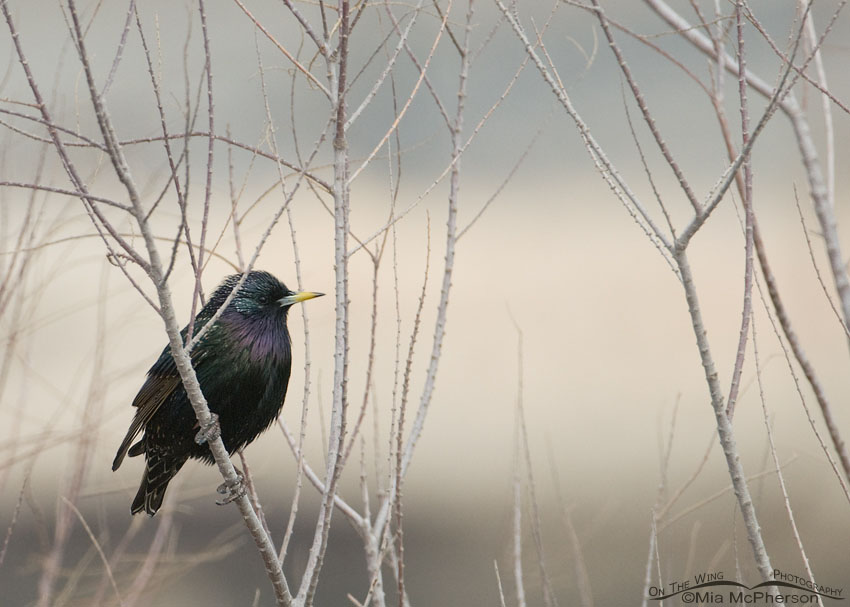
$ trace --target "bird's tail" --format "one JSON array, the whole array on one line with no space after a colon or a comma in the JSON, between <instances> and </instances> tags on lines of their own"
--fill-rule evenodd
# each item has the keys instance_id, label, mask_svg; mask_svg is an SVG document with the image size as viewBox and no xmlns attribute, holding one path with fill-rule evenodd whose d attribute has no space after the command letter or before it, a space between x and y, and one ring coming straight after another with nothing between
<instances>
[{"instance_id":1,"label":"bird's tail","mask_svg":"<svg viewBox=\"0 0 850 607\"><path fill-rule=\"evenodd\" d=\"M136 514L144 510L148 515L153 516L161 507L168 484L177 473L185 462L186 458L178 459L163 457L148 453L145 469L139 489L131 505L131 513Z\"/></svg>"}]
</instances>

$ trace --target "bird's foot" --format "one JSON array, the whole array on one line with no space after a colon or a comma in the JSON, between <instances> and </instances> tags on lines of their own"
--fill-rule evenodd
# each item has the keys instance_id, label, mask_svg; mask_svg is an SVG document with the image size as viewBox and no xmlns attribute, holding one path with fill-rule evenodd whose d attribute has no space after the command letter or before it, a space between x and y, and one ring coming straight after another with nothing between
<instances>
[{"instance_id":1,"label":"bird's foot","mask_svg":"<svg viewBox=\"0 0 850 607\"><path fill-rule=\"evenodd\" d=\"M215 440L221 436L221 429L219 421L219 417L215 412L210 412L210 418L209 422L201 426L194 439L197 444L201 445Z\"/></svg>"},{"instance_id":2,"label":"bird's foot","mask_svg":"<svg viewBox=\"0 0 850 607\"><path fill-rule=\"evenodd\" d=\"M215 502L219 505L226 505L246 495L247 491L244 481L243 475L237 469L237 476L235 481L231 482L226 481L217 487L217 493L221 494L223 497Z\"/></svg>"}]
</instances>

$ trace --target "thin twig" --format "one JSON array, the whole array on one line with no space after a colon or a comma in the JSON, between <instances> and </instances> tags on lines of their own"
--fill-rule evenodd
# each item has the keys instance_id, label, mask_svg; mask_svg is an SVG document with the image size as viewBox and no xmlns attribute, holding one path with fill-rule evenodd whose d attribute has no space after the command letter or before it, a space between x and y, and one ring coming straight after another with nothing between
<instances>
[{"instance_id":1,"label":"thin twig","mask_svg":"<svg viewBox=\"0 0 850 607\"><path fill-rule=\"evenodd\" d=\"M254 24L281 52L298 70L302 72L315 87L324 93L328 100L332 98L331 92L304 66L282 45L248 9L240 0L233 0L246 15Z\"/></svg>"},{"instance_id":2,"label":"thin twig","mask_svg":"<svg viewBox=\"0 0 850 607\"><path fill-rule=\"evenodd\" d=\"M69 500L65 496L60 496L66 506L74 512L90 539L93 545L101 559L119 604L123 607L123 602L109 562L98 541L79 509Z\"/></svg>"},{"instance_id":3,"label":"thin twig","mask_svg":"<svg viewBox=\"0 0 850 607\"><path fill-rule=\"evenodd\" d=\"M701 212L701 206L677 162L671 153L657 126L655 121L650 112L646 101L628 65L622 52L614 39L605 14L598 0L592 0L595 12L611 49L615 56L622 72L628 83L640 110L643 115L645 123L650 130L660 151L675 175L682 189L698 216Z\"/></svg>"},{"instance_id":4,"label":"thin twig","mask_svg":"<svg viewBox=\"0 0 850 607\"><path fill-rule=\"evenodd\" d=\"M565 90L552 75L539 56L516 17L501 0L495 0L498 7L511 26L541 75L575 124L588 152L602 177L626 207L632 206L649 227L647 233L654 243L658 242L662 246L671 251L673 246L667 237L657 226L638 198L632 191L608 158L604 151L593 136L590 129L575 108Z\"/></svg>"},{"instance_id":5,"label":"thin twig","mask_svg":"<svg viewBox=\"0 0 850 607\"><path fill-rule=\"evenodd\" d=\"M357 169L352 172L348 179L349 184L356 180L359 175L369 164L378 152L384 145L389 137L393 134L412 103L423 81L424 77L437 48L439 42L445 29L446 23L452 0L449 0L447 11L433 42L423 67L418 78L406 100L404 105L395 118L393 122L384 134L381 139L373 148Z\"/></svg>"},{"instance_id":6,"label":"thin twig","mask_svg":"<svg viewBox=\"0 0 850 607\"><path fill-rule=\"evenodd\" d=\"M769 449L782 493L785 507L794 536L809 579L814 584L815 578L810 565L794 515L784 476L781 469L768 414L758 350L757 334L754 322L752 327L754 358L760 398L769 445ZM817 596L818 604L823 607L821 597Z\"/></svg>"},{"instance_id":7,"label":"thin twig","mask_svg":"<svg viewBox=\"0 0 850 607\"><path fill-rule=\"evenodd\" d=\"M747 339L752 312L753 258L753 230L754 218L752 196L752 170L749 156L743 163L744 186L742 203L744 207L745 221L745 267L743 305L739 337L729 394L726 401L726 413L731 420L734 413L746 351ZM741 121L742 147L745 147L749 139L749 113L747 101L747 87L744 75L746 71L746 62L742 0L737 0L736 7L737 55L740 75L738 79Z\"/></svg>"},{"instance_id":8,"label":"thin twig","mask_svg":"<svg viewBox=\"0 0 850 607\"><path fill-rule=\"evenodd\" d=\"M806 402L798 376L791 361L791 357L780 336L780 332L766 302L759 282L757 282L763 305L782 349L790 373L802 406L813 433L819 445L823 451L841 487L846 499L850 502L850 490L846 477L846 469L843 477L818 429L813 416ZM820 398L826 402L820 385L815 378L815 384L809 379L821 407L828 430L843 467L845 463L846 449L842 439L835 426L832 417L831 408L827 405L825 409ZM800 349L801 357L797 359L806 374L812 367ZM779 307L777 311L777 318L782 325L781 314L785 314L784 308ZM789 344L793 344L792 339L796 342L793 332L785 334ZM755 233L757 250L759 246L759 234L757 229ZM768 290L771 291L771 283L767 278L768 274L765 274ZM773 293L770 298L774 304ZM785 326L782 331L786 331Z\"/></svg>"}]
</instances>

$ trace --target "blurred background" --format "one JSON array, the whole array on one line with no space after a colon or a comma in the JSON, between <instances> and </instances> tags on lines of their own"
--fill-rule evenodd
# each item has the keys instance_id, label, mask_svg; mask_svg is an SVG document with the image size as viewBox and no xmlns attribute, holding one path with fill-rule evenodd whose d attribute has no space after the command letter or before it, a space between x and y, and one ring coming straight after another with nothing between
<instances>
[{"instance_id":1,"label":"blurred background","mask_svg":"<svg viewBox=\"0 0 850 607\"><path fill-rule=\"evenodd\" d=\"M524 567L529 604L545 604L533 522L538 516L546 571L559 604L635 604L642 601L654 507L687 486L657 531L657 573L666 583L713 570L752 585L760 582L730 484L683 290L674 273L601 179L573 123L531 63L488 117L526 58L525 50L493 2L475 2L463 138L476 134L462 156L458 208L459 238L435 392L404 488L405 579L411 605L500 604L496 566L510 604L515 604L512 553L517 404L523 404L533 475L522 469ZM4 605L36 605L43 594L43 562L57 542L56 522L72 490L74 508L50 605L117 604L92 537L104 548L123 598L145 605L272 605L275 600L262 563L235 508L214 505L218 471L190 461L173 484L168 520L130 517L129 506L141 476L141 461L129 460L114 474L110 463L133 414L130 403L166 341L161 320L113 264L78 198L8 186L13 181L71 189L54 150L26 134L47 137L45 126L22 117L37 114L7 27L1 37L0 233L2 373L0 377L0 584ZM458 87L458 50L444 33L398 129L351 185L351 233L364 240L384 228L392 212L411 208L389 233L378 271L374 368L366 421L339 490L345 500L361 508L361 456L374 506L389 469L390 422L427 267L426 298L412 361L411 406L418 405L430 358L445 258L451 140L429 86L454 117ZM773 566L806 577L769 450L766 423L770 424L797 526L818 583L850 588L844 541L850 531L847 498L801 406L801 393L821 435L826 434L808 384L798 390L757 288L753 316L767 417L763 411L750 339L733 427ZM850 425L847 339L829 300L834 291L797 146L786 117L777 112L753 149L754 205L780 291L805 351L820 375L842 431ZM657 149L592 13L566 2L516 7L527 31L541 30L548 55L575 106L606 153L662 226L664 222L628 121L675 227L687 225L693 211ZM207 4L216 132L270 153L270 123L282 158L308 158L327 122L329 106L234 2ZM729 163L710 100L693 79L648 46L618 30L616 35L667 144L700 200L706 197ZM688 248L723 390L729 387L741 323L745 250L740 199L730 192ZM251 252L283 201L276 164L220 142L215 143L208 241L216 245L202 278L208 294L238 263L230 217L237 190L243 248ZM100 137L62 1L8 1L19 38L57 124L98 141ZM197 3L153 1L138 5L139 19L152 53L169 129L179 135L187 128L186 103L196 112L191 130L208 130L202 35ZM256 261L292 287L296 282L292 227L297 236L302 288L334 293L334 223L328 200L302 184ZM293 430L301 424L305 314L312 362L307 462L322 471L333 376L334 308L329 296L290 314L295 361L283 418ZM135 21L104 99L122 142L157 137L162 129ZM366 7L352 34L351 113L370 91L398 43L388 11L406 25L414 6L377 3ZM290 513L297 462L275 426L245 451L275 543L280 543ZM348 130L352 171L377 147L420 78L416 67L403 51L389 80ZM365 596L369 585L360 538L337 512L316 604L342 605ZM371 331L374 262L362 249L350 258L350 416L362 406ZM603 1L609 17L659 46L707 84L710 63L641 2ZM128 2L80 3L97 82L107 81L127 16ZM283 3L248 2L253 17L325 82L314 48ZM850 17L840 11L821 49L830 92L840 101L850 97ZM127 157L148 206L167 189L169 171L161 141L126 145ZM409 39L412 50L424 64L446 11L453 36L465 32L467 4L425 4ZM319 496L305 481L285 571L296 587L310 547ZM800 24L797 2L749 1L758 22L784 51ZM97 195L127 202L107 158L91 148L73 148L72 156ZM201 225L208 139L199 136L187 146L190 226ZM782 63L757 29L747 26L747 66L768 83L777 81ZM689 20L732 25L724 40L734 54L734 6L682 1L669 4ZM189 320L194 277L182 247L169 282L181 324ZM151 220L165 255L181 220L174 194L167 190ZM827 154L823 107L814 87L798 85L794 92L807 113L821 156ZM847 159L848 115L832 105L837 167ZM730 122L739 134L737 80L726 74L723 87ZM104 208L118 230L142 250L144 245L126 213ZM810 15L820 34L841 3L815 2ZM835 174L835 214L843 227L847 172ZM310 166L330 181L331 146L326 141ZM751 123L759 119L767 101L750 92ZM310 22L320 23L317 4L296 4Z\"/></svg>"}]
</instances>

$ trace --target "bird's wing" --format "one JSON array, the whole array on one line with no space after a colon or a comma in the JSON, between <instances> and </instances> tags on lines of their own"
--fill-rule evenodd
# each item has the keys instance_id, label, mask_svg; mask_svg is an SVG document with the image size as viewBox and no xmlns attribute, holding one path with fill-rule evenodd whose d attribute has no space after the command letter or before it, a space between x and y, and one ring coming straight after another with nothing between
<instances>
[{"instance_id":1,"label":"bird's wing","mask_svg":"<svg viewBox=\"0 0 850 607\"><path fill-rule=\"evenodd\" d=\"M132 403L137 411L125 437L120 446L112 465L113 472L119 467L128 452L132 456L142 453L144 449L129 446L138 434L152 418L162 404L182 383L170 351L170 347L166 346L158 359L150 369L146 380ZM195 321L195 332L200 331L214 314L226 296L233 287L232 283L229 289L219 288L197 315ZM190 356L194 368L197 369L207 357L210 337L219 330L219 325L215 325L199 343L192 349ZM188 327L184 327L180 334L185 343Z\"/></svg>"},{"instance_id":2,"label":"bird's wing","mask_svg":"<svg viewBox=\"0 0 850 607\"><path fill-rule=\"evenodd\" d=\"M113 471L119 467L130 448L131 444L138 434L146 425L154 415L162 404L174 391L180 384L181 380L175 369L173 374L169 373L163 374L150 371L146 380L133 402L133 406L137 407L137 411L125 436L118 450L112 466Z\"/></svg>"},{"instance_id":3,"label":"bird's wing","mask_svg":"<svg viewBox=\"0 0 850 607\"><path fill-rule=\"evenodd\" d=\"M144 448L131 447L132 442L141 431L153 417L161 406L167 399L181 384L181 380L168 345L159 358L149 371L146 380L131 404L138 409L118 450L112 465L112 471L117 470L128 453L131 457L143 453ZM193 366L197 369L203 362L207 355L204 339L189 353Z\"/></svg>"}]
</instances>

